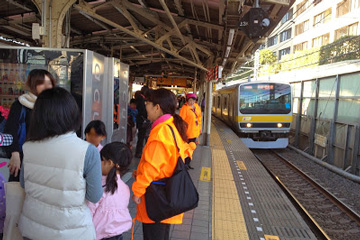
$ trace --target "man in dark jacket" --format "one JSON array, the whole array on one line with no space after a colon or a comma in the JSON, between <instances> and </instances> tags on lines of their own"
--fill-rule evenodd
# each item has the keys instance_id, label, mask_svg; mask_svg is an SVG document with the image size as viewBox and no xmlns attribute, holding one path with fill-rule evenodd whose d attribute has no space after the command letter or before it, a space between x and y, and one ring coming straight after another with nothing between
<instances>
[{"instance_id":1,"label":"man in dark jacket","mask_svg":"<svg viewBox=\"0 0 360 240\"><path fill-rule=\"evenodd\" d=\"M136 126L138 130L138 138L137 142L136 149L135 157L140 158L141 156L144 145L144 141L146 141L146 135L148 128L150 128L151 124L149 120L147 118L147 114L145 104L146 97L148 94L149 89L147 86L143 86L141 90L141 92L136 92L135 95L136 107L138 111L137 119L136 122Z\"/></svg>"}]
</instances>

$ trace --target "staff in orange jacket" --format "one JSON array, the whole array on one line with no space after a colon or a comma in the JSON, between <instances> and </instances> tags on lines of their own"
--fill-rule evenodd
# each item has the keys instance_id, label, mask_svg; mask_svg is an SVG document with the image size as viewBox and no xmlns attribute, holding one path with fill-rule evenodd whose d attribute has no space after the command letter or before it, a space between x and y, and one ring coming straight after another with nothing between
<instances>
[{"instance_id":1,"label":"staff in orange jacket","mask_svg":"<svg viewBox=\"0 0 360 240\"><path fill-rule=\"evenodd\" d=\"M179 114L182 118L188 125L187 134L188 139L188 143L192 142L196 143L199 136L201 132L201 110L197 103L196 102L197 97L196 94L192 93L187 93L186 96L187 101L182 107L180 110ZM190 165L190 158L186 158L185 163L188 169L193 169Z\"/></svg>"},{"instance_id":2,"label":"staff in orange jacket","mask_svg":"<svg viewBox=\"0 0 360 240\"><path fill-rule=\"evenodd\" d=\"M137 169L133 175L136 179L132 186L133 193L133 200L137 205L137 213L135 219L142 222L144 239L155 240L169 239L170 235L170 224L182 224L183 213L157 223L156 223L149 218L147 214L145 202L145 193L147 188L152 182L163 178L172 176L174 170L180 153L183 160L187 154L191 156L196 146L187 144L187 140L186 131L187 125L180 116L175 113L177 102L175 95L169 90L160 88L152 92L146 103L146 108L148 119L153 122L152 128ZM178 151L169 125L173 128L178 146L181 149Z\"/></svg>"}]
</instances>

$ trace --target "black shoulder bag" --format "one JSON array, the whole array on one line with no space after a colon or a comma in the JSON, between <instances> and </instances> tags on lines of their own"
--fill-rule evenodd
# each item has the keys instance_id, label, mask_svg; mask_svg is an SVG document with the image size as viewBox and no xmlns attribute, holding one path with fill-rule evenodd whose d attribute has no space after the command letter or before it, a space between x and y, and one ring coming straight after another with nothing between
<instances>
[{"instance_id":1,"label":"black shoulder bag","mask_svg":"<svg viewBox=\"0 0 360 240\"><path fill-rule=\"evenodd\" d=\"M198 206L199 196L197 191L181 157L179 155L175 169L171 177L165 178L152 182L149 187L147 187L145 195L145 202L148 216L152 221L158 222L195 208ZM174 132L171 126L168 125L170 128L175 141L176 146L179 151Z\"/></svg>"}]
</instances>

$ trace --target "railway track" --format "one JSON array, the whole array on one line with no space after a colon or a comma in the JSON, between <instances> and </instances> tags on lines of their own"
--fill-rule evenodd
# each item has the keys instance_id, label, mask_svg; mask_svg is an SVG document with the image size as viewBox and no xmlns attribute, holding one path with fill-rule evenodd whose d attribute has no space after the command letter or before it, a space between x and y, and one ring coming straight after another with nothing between
<instances>
[{"instance_id":1,"label":"railway track","mask_svg":"<svg viewBox=\"0 0 360 240\"><path fill-rule=\"evenodd\" d=\"M360 239L360 215L354 211L328 191L321 186L317 182L286 159L272 150L254 150L253 152L256 157L260 160L270 173L282 186L288 193L288 194L303 212L318 237L324 239L342 239L346 240L355 239Z\"/></svg>"}]
</instances>

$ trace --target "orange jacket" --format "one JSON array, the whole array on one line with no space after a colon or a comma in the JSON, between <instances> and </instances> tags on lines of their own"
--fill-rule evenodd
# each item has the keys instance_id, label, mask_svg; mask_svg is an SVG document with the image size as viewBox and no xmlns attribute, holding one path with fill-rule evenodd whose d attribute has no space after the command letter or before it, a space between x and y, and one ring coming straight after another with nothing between
<instances>
[{"instance_id":1,"label":"orange jacket","mask_svg":"<svg viewBox=\"0 0 360 240\"><path fill-rule=\"evenodd\" d=\"M179 114L186 123L187 121L188 126L187 133L187 137L190 139L199 137L201 130L201 110L199 106L197 110L196 104L198 106L195 102L195 112L194 112L192 107L191 107L187 105L189 104L185 103L180 110Z\"/></svg>"},{"instance_id":2,"label":"orange jacket","mask_svg":"<svg viewBox=\"0 0 360 240\"><path fill-rule=\"evenodd\" d=\"M156 181L163 178L172 176L174 170L178 159L179 154L171 130L167 125L169 125L173 128L178 146L180 149L180 155L184 161L186 154L192 156L192 153L196 146L190 145L183 141L173 122L173 117L170 117L169 119L155 126L151 131L148 139L143 151L143 153L136 171L136 179L132 186L133 191L135 196L141 197L141 202L137 206L137 213L135 219L144 223L155 223L151 220L150 220L147 214L145 203L145 195L146 189L152 181ZM171 218L161 221L162 223L173 224L181 224L182 222L183 214L179 214Z\"/></svg>"}]
</instances>

